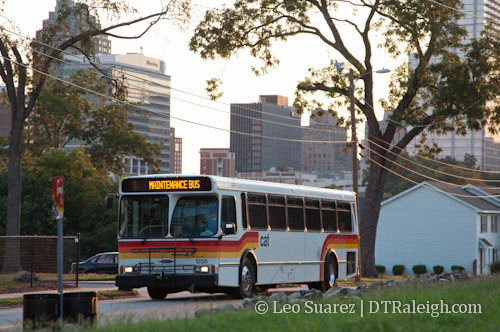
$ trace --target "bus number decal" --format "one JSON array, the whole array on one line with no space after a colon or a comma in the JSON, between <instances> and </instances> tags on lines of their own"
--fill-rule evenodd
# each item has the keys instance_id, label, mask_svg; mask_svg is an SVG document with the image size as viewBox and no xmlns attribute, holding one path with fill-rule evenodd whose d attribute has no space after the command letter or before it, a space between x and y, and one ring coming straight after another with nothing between
<instances>
[{"instance_id":1,"label":"bus number decal","mask_svg":"<svg viewBox=\"0 0 500 332\"><path fill-rule=\"evenodd\" d=\"M270 245L270 243L269 234L265 235L267 236L261 236L260 239L260 246L265 247L271 246Z\"/></svg>"}]
</instances>

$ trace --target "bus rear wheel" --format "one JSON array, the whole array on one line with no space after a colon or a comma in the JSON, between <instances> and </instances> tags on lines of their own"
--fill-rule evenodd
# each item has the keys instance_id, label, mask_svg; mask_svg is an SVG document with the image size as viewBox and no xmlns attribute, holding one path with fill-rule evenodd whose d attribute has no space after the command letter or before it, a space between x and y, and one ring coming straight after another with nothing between
<instances>
[{"instance_id":1,"label":"bus rear wheel","mask_svg":"<svg viewBox=\"0 0 500 332\"><path fill-rule=\"evenodd\" d=\"M168 289L164 287L147 287L147 290L150 297L155 300L160 300L165 299L168 293Z\"/></svg>"},{"instance_id":2,"label":"bus rear wheel","mask_svg":"<svg viewBox=\"0 0 500 332\"><path fill-rule=\"evenodd\" d=\"M337 261L334 255L329 255L326 262L325 270L325 274L324 285L325 291L331 288L332 288L336 287L337 281L337 274L338 268Z\"/></svg>"},{"instance_id":3,"label":"bus rear wheel","mask_svg":"<svg viewBox=\"0 0 500 332\"><path fill-rule=\"evenodd\" d=\"M239 287L235 289L233 293L233 297L238 299L251 297L255 287L255 269L253 264L251 260L247 257L244 258L243 264L241 268L241 272L239 278Z\"/></svg>"}]
</instances>

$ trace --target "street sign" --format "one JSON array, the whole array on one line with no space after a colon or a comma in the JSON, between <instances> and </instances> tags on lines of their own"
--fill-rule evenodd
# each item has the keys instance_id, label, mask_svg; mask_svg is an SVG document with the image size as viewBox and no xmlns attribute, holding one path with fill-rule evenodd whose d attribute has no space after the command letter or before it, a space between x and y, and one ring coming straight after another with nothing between
<instances>
[{"instance_id":1,"label":"street sign","mask_svg":"<svg viewBox=\"0 0 500 332\"><path fill-rule=\"evenodd\" d=\"M54 205L54 211L53 209L55 219L62 219L64 214L64 180L63 176L53 177L53 193L52 193Z\"/></svg>"}]
</instances>

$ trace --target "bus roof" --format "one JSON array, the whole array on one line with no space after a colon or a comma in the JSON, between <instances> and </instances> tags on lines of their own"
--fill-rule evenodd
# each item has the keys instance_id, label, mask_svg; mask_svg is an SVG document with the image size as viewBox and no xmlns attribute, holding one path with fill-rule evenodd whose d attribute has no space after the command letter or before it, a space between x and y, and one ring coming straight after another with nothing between
<instances>
[{"instance_id":1,"label":"bus roof","mask_svg":"<svg viewBox=\"0 0 500 332\"><path fill-rule=\"evenodd\" d=\"M347 191L334 189L312 187L301 185L287 184L270 182L235 178L231 178L208 175L192 175L170 174L150 174L148 175L143 175L126 177L121 179L120 188L121 190L121 183L126 179L142 179L153 178L157 179L166 178L171 179L176 178L180 179L184 178L197 178L197 177L210 179L213 184L214 188L226 190L247 191L262 193L287 195L290 196L305 196L321 198L337 199L341 199L350 201L354 201L355 193L351 191Z\"/></svg>"}]
</instances>

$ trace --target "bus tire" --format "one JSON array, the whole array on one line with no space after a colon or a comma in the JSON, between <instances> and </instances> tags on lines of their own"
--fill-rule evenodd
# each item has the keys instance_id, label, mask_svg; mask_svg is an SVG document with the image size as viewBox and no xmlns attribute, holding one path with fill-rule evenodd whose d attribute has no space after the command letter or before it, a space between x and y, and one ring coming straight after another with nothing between
<instances>
[{"instance_id":1,"label":"bus tire","mask_svg":"<svg viewBox=\"0 0 500 332\"><path fill-rule=\"evenodd\" d=\"M239 281L239 287L235 289L233 293L233 297L238 299L245 298L250 298L255 290L255 268L253 263L250 258L246 257L245 258L242 265L240 270Z\"/></svg>"},{"instance_id":2,"label":"bus tire","mask_svg":"<svg viewBox=\"0 0 500 332\"><path fill-rule=\"evenodd\" d=\"M337 282L338 266L337 261L335 256L336 255L330 254L327 259L326 261L324 275L325 273L324 280L324 290L327 291L328 289L336 287Z\"/></svg>"},{"instance_id":3,"label":"bus tire","mask_svg":"<svg viewBox=\"0 0 500 332\"><path fill-rule=\"evenodd\" d=\"M147 287L147 290L150 297L155 300L161 300L165 299L168 293L168 289L164 287Z\"/></svg>"}]
</instances>

